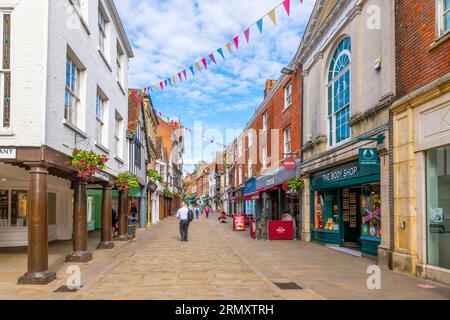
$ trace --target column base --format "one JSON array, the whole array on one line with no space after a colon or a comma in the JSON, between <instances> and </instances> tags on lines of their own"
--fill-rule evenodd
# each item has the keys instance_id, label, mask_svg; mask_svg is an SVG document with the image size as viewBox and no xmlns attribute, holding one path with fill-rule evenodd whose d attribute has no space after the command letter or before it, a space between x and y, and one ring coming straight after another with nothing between
<instances>
[{"instance_id":1,"label":"column base","mask_svg":"<svg viewBox=\"0 0 450 320\"><path fill-rule=\"evenodd\" d=\"M406 273L415 275L416 273L416 265L418 264L418 260L417 256L406 253L397 252L393 252L392 257L393 270L396 272L402 273Z\"/></svg>"},{"instance_id":2,"label":"column base","mask_svg":"<svg viewBox=\"0 0 450 320\"><path fill-rule=\"evenodd\" d=\"M46 285L55 280L56 280L56 273L51 271L47 271L43 272L35 273L30 273L28 272L18 279L18 284L21 285Z\"/></svg>"},{"instance_id":3,"label":"column base","mask_svg":"<svg viewBox=\"0 0 450 320\"><path fill-rule=\"evenodd\" d=\"M117 237L117 241L128 241L129 239L128 235L121 235Z\"/></svg>"},{"instance_id":4,"label":"column base","mask_svg":"<svg viewBox=\"0 0 450 320\"><path fill-rule=\"evenodd\" d=\"M71 254L67 255L66 260L66 262L85 263L90 261L93 259L92 254L93 253L89 252L85 251L87 252L74 252Z\"/></svg>"},{"instance_id":5,"label":"column base","mask_svg":"<svg viewBox=\"0 0 450 320\"><path fill-rule=\"evenodd\" d=\"M113 249L115 246L113 241L103 241L98 244L97 249Z\"/></svg>"},{"instance_id":6,"label":"column base","mask_svg":"<svg viewBox=\"0 0 450 320\"><path fill-rule=\"evenodd\" d=\"M378 266L383 269L388 270L392 268L392 252L387 248L379 246L378 249Z\"/></svg>"}]
</instances>

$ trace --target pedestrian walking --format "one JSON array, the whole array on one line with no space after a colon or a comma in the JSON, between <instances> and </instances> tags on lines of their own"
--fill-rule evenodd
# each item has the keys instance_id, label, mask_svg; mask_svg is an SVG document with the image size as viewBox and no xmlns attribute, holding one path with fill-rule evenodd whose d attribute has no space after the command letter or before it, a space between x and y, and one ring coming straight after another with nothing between
<instances>
[{"instance_id":1,"label":"pedestrian walking","mask_svg":"<svg viewBox=\"0 0 450 320\"><path fill-rule=\"evenodd\" d=\"M205 213L207 220L209 217L209 213L210 215L211 211L208 205L207 207L206 205L205 209Z\"/></svg>"},{"instance_id":2,"label":"pedestrian walking","mask_svg":"<svg viewBox=\"0 0 450 320\"><path fill-rule=\"evenodd\" d=\"M180 221L180 231L181 241L188 241L188 233L189 225L193 218L193 214L192 210L188 207L187 203L183 202L182 206L177 212L176 216Z\"/></svg>"},{"instance_id":3,"label":"pedestrian walking","mask_svg":"<svg viewBox=\"0 0 450 320\"><path fill-rule=\"evenodd\" d=\"M197 221L199 218L200 210L199 206L196 206L195 211Z\"/></svg>"}]
</instances>

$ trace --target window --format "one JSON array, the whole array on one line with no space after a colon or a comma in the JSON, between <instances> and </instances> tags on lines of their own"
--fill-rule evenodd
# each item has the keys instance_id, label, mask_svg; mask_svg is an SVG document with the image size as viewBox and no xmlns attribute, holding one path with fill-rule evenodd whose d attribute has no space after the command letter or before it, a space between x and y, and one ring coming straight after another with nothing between
<instances>
[{"instance_id":1,"label":"window","mask_svg":"<svg viewBox=\"0 0 450 320\"><path fill-rule=\"evenodd\" d=\"M266 111L263 115L263 131L266 131L268 127L268 115Z\"/></svg>"},{"instance_id":2,"label":"window","mask_svg":"<svg viewBox=\"0 0 450 320\"><path fill-rule=\"evenodd\" d=\"M81 73L80 69L74 62L70 57L67 57L66 66L66 75L65 98L65 114L64 116L66 121L76 126L80 125L79 121L80 105L80 79Z\"/></svg>"},{"instance_id":3,"label":"window","mask_svg":"<svg viewBox=\"0 0 450 320\"><path fill-rule=\"evenodd\" d=\"M251 155L248 160L248 176L249 178L253 176L253 165Z\"/></svg>"},{"instance_id":4,"label":"window","mask_svg":"<svg viewBox=\"0 0 450 320\"><path fill-rule=\"evenodd\" d=\"M349 139L351 134L350 127L348 123L351 115L350 106L350 100L351 50L351 41L349 37L347 37L339 44L333 55L329 70L327 95L328 93L328 132L329 146L337 145Z\"/></svg>"},{"instance_id":5,"label":"window","mask_svg":"<svg viewBox=\"0 0 450 320\"><path fill-rule=\"evenodd\" d=\"M106 57L108 57L107 52L108 42L107 31L107 27L108 21L104 12L103 8L99 8L98 15L99 36L99 51Z\"/></svg>"},{"instance_id":6,"label":"window","mask_svg":"<svg viewBox=\"0 0 450 320\"><path fill-rule=\"evenodd\" d=\"M142 142L141 137L142 139L141 130L141 126L140 121L137 125L137 127L135 139L135 165L140 168L142 163Z\"/></svg>"},{"instance_id":7,"label":"window","mask_svg":"<svg viewBox=\"0 0 450 320\"><path fill-rule=\"evenodd\" d=\"M241 139L238 144L238 156L239 158L242 157L243 151L243 144Z\"/></svg>"},{"instance_id":8,"label":"window","mask_svg":"<svg viewBox=\"0 0 450 320\"><path fill-rule=\"evenodd\" d=\"M96 141L97 143L102 145L103 146L107 146L107 131L106 133L107 126L105 125L107 112L106 113L107 104L107 100L102 97L99 93L97 93L96 102Z\"/></svg>"},{"instance_id":9,"label":"window","mask_svg":"<svg viewBox=\"0 0 450 320\"><path fill-rule=\"evenodd\" d=\"M118 43L117 46L117 52L116 61L117 73L116 78L117 76L117 81L120 85L124 86L124 76L123 66L124 54L122 50L119 45Z\"/></svg>"},{"instance_id":10,"label":"window","mask_svg":"<svg viewBox=\"0 0 450 320\"><path fill-rule=\"evenodd\" d=\"M83 16L86 14L86 0L73 0L71 1L80 14Z\"/></svg>"},{"instance_id":11,"label":"window","mask_svg":"<svg viewBox=\"0 0 450 320\"><path fill-rule=\"evenodd\" d=\"M267 169L267 146L264 146L263 149L262 154L263 152L262 158L263 158L262 160L263 170Z\"/></svg>"},{"instance_id":12,"label":"window","mask_svg":"<svg viewBox=\"0 0 450 320\"><path fill-rule=\"evenodd\" d=\"M290 82L285 86L284 90L284 94L285 98L284 108L287 109L292 103L292 83Z\"/></svg>"},{"instance_id":13,"label":"window","mask_svg":"<svg viewBox=\"0 0 450 320\"><path fill-rule=\"evenodd\" d=\"M441 36L447 33L450 29L450 0L437 0L437 16L438 32L438 36Z\"/></svg>"},{"instance_id":14,"label":"window","mask_svg":"<svg viewBox=\"0 0 450 320\"><path fill-rule=\"evenodd\" d=\"M289 127L284 130L284 156L285 158L291 155L291 127Z\"/></svg>"},{"instance_id":15,"label":"window","mask_svg":"<svg viewBox=\"0 0 450 320\"><path fill-rule=\"evenodd\" d=\"M114 151L115 155L119 158L122 158L122 134L121 136L122 128L122 118L116 111L115 118L115 142Z\"/></svg>"},{"instance_id":16,"label":"window","mask_svg":"<svg viewBox=\"0 0 450 320\"><path fill-rule=\"evenodd\" d=\"M242 184L243 176L242 164L241 166L240 164L239 169L239 185Z\"/></svg>"},{"instance_id":17,"label":"window","mask_svg":"<svg viewBox=\"0 0 450 320\"><path fill-rule=\"evenodd\" d=\"M0 190L0 228L17 227L27 227L27 219L29 212L29 195L28 191L8 190Z\"/></svg>"},{"instance_id":18,"label":"window","mask_svg":"<svg viewBox=\"0 0 450 320\"><path fill-rule=\"evenodd\" d=\"M0 100L0 127L9 128L11 124L11 78L11 65L10 61L11 57L11 12L0 12L0 24L2 37L2 41L0 45L0 48L2 52L2 66L0 70L0 89L2 94Z\"/></svg>"},{"instance_id":19,"label":"window","mask_svg":"<svg viewBox=\"0 0 450 320\"><path fill-rule=\"evenodd\" d=\"M450 225L450 203L449 199L450 191L450 145L443 147L426 151L426 185L427 231L427 249L428 253L427 257L429 265L449 269L450 267L450 239L449 235Z\"/></svg>"},{"instance_id":20,"label":"window","mask_svg":"<svg viewBox=\"0 0 450 320\"><path fill-rule=\"evenodd\" d=\"M253 130L250 130L248 134L248 147L251 147L253 144Z\"/></svg>"}]
</instances>

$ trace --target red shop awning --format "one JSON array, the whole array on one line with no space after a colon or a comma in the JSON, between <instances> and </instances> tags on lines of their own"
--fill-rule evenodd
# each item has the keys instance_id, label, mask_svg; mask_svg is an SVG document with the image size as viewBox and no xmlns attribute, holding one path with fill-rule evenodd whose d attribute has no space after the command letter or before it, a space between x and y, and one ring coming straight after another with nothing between
<instances>
[{"instance_id":1,"label":"red shop awning","mask_svg":"<svg viewBox=\"0 0 450 320\"><path fill-rule=\"evenodd\" d=\"M245 194L244 197L246 201L253 200L259 200L260 198L260 191L255 191L257 192L248 193L250 194Z\"/></svg>"}]
</instances>

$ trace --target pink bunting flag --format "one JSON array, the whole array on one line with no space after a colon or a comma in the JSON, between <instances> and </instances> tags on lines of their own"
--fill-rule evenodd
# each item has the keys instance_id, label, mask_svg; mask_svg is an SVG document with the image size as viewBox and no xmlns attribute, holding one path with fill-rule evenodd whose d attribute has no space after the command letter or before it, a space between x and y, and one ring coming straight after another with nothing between
<instances>
[{"instance_id":1,"label":"pink bunting flag","mask_svg":"<svg viewBox=\"0 0 450 320\"><path fill-rule=\"evenodd\" d=\"M244 33L247 43L249 42L250 30L249 28L245 30Z\"/></svg>"},{"instance_id":2,"label":"pink bunting flag","mask_svg":"<svg viewBox=\"0 0 450 320\"><path fill-rule=\"evenodd\" d=\"M205 57L204 59L203 57L202 62L205 68L206 71L207 69L207 62Z\"/></svg>"},{"instance_id":3,"label":"pink bunting flag","mask_svg":"<svg viewBox=\"0 0 450 320\"><path fill-rule=\"evenodd\" d=\"M239 36L235 36L233 39L236 49L238 50L239 44Z\"/></svg>"},{"instance_id":4,"label":"pink bunting flag","mask_svg":"<svg viewBox=\"0 0 450 320\"><path fill-rule=\"evenodd\" d=\"M290 15L290 0L284 0L283 3L283 4L288 16Z\"/></svg>"},{"instance_id":5,"label":"pink bunting flag","mask_svg":"<svg viewBox=\"0 0 450 320\"><path fill-rule=\"evenodd\" d=\"M213 53L212 52L209 56L209 58L214 62L212 63L216 64L216 61Z\"/></svg>"},{"instance_id":6,"label":"pink bunting flag","mask_svg":"<svg viewBox=\"0 0 450 320\"><path fill-rule=\"evenodd\" d=\"M182 81L182 77L181 73L182 72L178 73L178 78L179 76L180 81Z\"/></svg>"},{"instance_id":7,"label":"pink bunting flag","mask_svg":"<svg viewBox=\"0 0 450 320\"><path fill-rule=\"evenodd\" d=\"M162 90L164 89L163 82L160 82L160 86Z\"/></svg>"},{"instance_id":8,"label":"pink bunting flag","mask_svg":"<svg viewBox=\"0 0 450 320\"><path fill-rule=\"evenodd\" d=\"M187 79L187 71L185 70L183 70L183 74L185 78L186 81Z\"/></svg>"}]
</instances>

